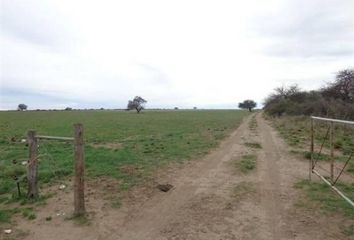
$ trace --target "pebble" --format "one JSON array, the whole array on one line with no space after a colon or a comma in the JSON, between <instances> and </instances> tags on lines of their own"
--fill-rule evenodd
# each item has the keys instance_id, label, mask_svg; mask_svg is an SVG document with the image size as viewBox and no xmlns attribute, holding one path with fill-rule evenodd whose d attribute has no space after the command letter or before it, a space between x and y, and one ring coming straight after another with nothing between
<instances>
[{"instance_id":1,"label":"pebble","mask_svg":"<svg viewBox=\"0 0 354 240\"><path fill-rule=\"evenodd\" d=\"M6 234L11 234L12 232L12 230L10 229L5 229L4 232Z\"/></svg>"}]
</instances>

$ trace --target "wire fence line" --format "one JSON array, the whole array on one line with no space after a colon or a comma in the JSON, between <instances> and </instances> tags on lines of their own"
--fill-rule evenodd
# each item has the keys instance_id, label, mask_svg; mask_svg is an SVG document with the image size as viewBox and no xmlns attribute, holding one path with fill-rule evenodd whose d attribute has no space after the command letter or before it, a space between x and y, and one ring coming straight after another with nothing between
<instances>
[{"instance_id":1,"label":"wire fence line","mask_svg":"<svg viewBox=\"0 0 354 240\"><path fill-rule=\"evenodd\" d=\"M323 181L328 185L338 194L351 205L354 207L354 202L349 198L340 190L335 186L341 178L344 182L349 182L345 180L350 178L350 183L353 183L354 176L346 171L347 166L353 158L354 149L350 149L350 153L342 157L347 157L343 164L339 164L335 157L334 144L334 139L335 124L340 124L346 126L353 126L354 122L342 120L326 118L316 117L311 117L311 142L310 146L311 156L309 163L309 178L311 181L311 175L314 173ZM326 133L322 138L321 145L319 151L315 153L315 135L316 133L315 122L320 122L320 124L327 123L328 125ZM328 167L328 163L324 164L320 159L323 154L324 145L329 141L330 155L329 170Z\"/></svg>"},{"instance_id":2,"label":"wire fence line","mask_svg":"<svg viewBox=\"0 0 354 240\"><path fill-rule=\"evenodd\" d=\"M84 188L84 167L85 163L84 158L84 142L83 138L84 132L82 124L74 124L74 137L48 136L40 135L34 130L29 130L27 133L27 138L26 145L28 148L28 158L25 163L21 162L21 165L23 165L25 174L21 171L17 172L8 176L14 179L16 184L15 188L9 190L13 195L16 188L19 196L21 196L20 185L22 183L27 183L27 199L38 199L39 195L39 190L38 183L40 179L39 176L40 171L46 171L45 176L47 180L54 177L63 176L67 171L71 172L72 170L63 169L63 164L56 160L51 151L51 141L60 141L69 142L73 146L74 168L74 184L73 188L74 198L74 216L80 216L86 213L85 207ZM53 146L56 146L55 151L63 151L67 150L67 147L54 144ZM45 164L44 169L39 168L40 164ZM19 161L13 161L13 164L19 164Z\"/></svg>"}]
</instances>

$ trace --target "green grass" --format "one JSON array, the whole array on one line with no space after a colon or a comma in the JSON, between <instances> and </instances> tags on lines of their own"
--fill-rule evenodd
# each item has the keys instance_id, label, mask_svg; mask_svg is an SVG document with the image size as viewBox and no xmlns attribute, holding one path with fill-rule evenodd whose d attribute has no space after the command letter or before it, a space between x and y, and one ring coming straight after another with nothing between
<instances>
[{"instance_id":1,"label":"green grass","mask_svg":"<svg viewBox=\"0 0 354 240\"><path fill-rule=\"evenodd\" d=\"M32 211L34 211L33 208L24 208L22 211L22 216L30 220L32 220L36 219L36 216L34 212Z\"/></svg>"},{"instance_id":2,"label":"green grass","mask_svg":"<svg viewBox=\"0 0 354 240\"><path fill-rule=\"evenodd\" d=\"M0 224L3 223L10 223L11 219L11 217L15 214L22 214L23 217L28 219L31 220L35 219L36 217L35 213L33 208L25 207L21 208L17 207L16 207L9 209L10 208L5 209L5 208L0 209Z\"/></svg>"},{"instance_id":3,"label":"green grass","mask_svg":"<svg viewBox=\"0 0 354 240\"><path fill-rule=\"evenodd\" d=\"M256 161L257 157L256 155L248 154L242 156L240 161L238 162L237 163L237 167L241 172L246 173L247 173L256 168Z\"/></svg>"},{"instance_id":4,"label":"green grass","mask_svg":"<svg viewBox=\"0 0 354 240\"><path fill-rule=\"evenodd\" d=\"M256 142L247 142L245 143L244 144L244 145L250 148L259 149L263 148L262 147L260 143Z\"/></svg>"},{"instance_id":5,"label":"green grass","mask_svg":"<svg viewBox=\"0 0 354 240\"><path fill-rule=\"evenodd\" d=\"M301 152L305 158L309 159L311 154L308 150L310 146L310 117L286 116L286 117L272 118L272 122L279 132L289 145L297 149L307 149L305 150L292 150L300 153ZM334 137L335 159L337 161L346 161L351 153L354 149L354 127L335 124ZM315 122L315 145L319 148L322 144L328 128L328 124L321 122ZM329 152L329 136L324 143L324 147L321 155L315 154L315 159L322 161L328 161L331 159L329 155L323 152ZM350 161L347 168L347 172L354 172L354 161Z\"/></svg>"},{"instance_id":6,"label":"green grass","mask_svg":"<svg viewBox=\"0 0 354 240\"><path fill-rule=\"evenodd\" d=\"M354 214L353 207L342 198L331 190L331 189L328 185L324 183L310 182L307 180L303 180L295 184L295 188L302 189L306 193L307 199L311 203L305 202L301 203L298 205L307 207L312 206L318 207L323 210L327 212L339 213L353 220L354 220ZM336 187L345 193L350 199L354 199L354 183L350 184L336 183ZM348 235L354 235L354 226L349 226L351 227L343 229L343 232Z\"/></svg>"},{"instance_id":7,"label":"green grass","mask_svg":"<svg viewBox=\"0 0 354 240\"><path fill-rule=\"evenodd\" d=\"M272 118L272 121L274 125L277 129L281 135L287 142L289 145L294 146L299 146L306 145L306 143L309 147L310 127L310 118L308 117L290 117L286 116L288 117ZM321 128L321 132L322 134L322 130Z\"/></svg>"},{"instance_id":8,"label":"green grass","mask_svg":"<svg viewBox=\"0 0 354 240\"><path fill-rule=\"evenodd\" d=\"M319 203L322 208L330 211L342 213L347 216L354 220L354 214L353 207L342 198L338 195L334 193L328 185L324 183L309 182L308 180L304 180L295 184L295 188L302 189L306 192L307 197L311 200ZM354 183L352 184L336 183L336 187L346 193L346 194L350 199L354 199Z\"/></svg>"},{"instance_id":9,"label":"green grass","mask_svg":"<svg viewBox=\"0 0 354 240\"><path fill-rule=\"evenodd\" d=\"M329 154L322 153L314 152L313 157L316 162L316 160L321 161L331 161L332 158L331 157ZM306 159L311 159L311 152L309 151L301 151L301 152ZM346 158L343 156L334 156L334 159L337 161L345 161Z\"/></svg>"},{"instance_id":10,"label":"green grass","mask_svg":"<svg viewBox=\"0 0 354 240\"><path fill-rule=\"evenodd\" d=\"M305 146L309 148L310 140L310 117L296 116L285 116L287 117L273 118L272 119L274 125L287 142L289 145L301 147ZM334 149L341 151L345 155L349 154L354 148L354 140L353 136L354 132L354 128L348 125L344 126L339 124L335 124L334 135ZM323 122L315 121L315 140L316 144L321 145L326 134L329 124ZM324 147L329 149L329 135L325 142Z\"/></svg>"},{"instance_id":11,"label":"green grass","mask_svg":"<svg viewBox=\"0 0 354 240\"><path fill-rule=\"evenodd\" d=\"M324 183L309 182L305 180L298 182L295 186L296 188L303 189L307 197L306 201L301 201L296 205L306 207L319 207L325 212L335 212L340 213L354 220L354 215L353 208L344 200L332 191L330 187ZM279 132L289 145L293 147L290 151L307 159L311 159L311 152L308 150L310 146L310 118L301 116L284 116L286 117L272 118L272 122ZM339 125L334 125L334 135L335 161L344 162L348 159L349 155L354 149L354 127ZM328 123L316 122L315 125L315 145L319 148L322 144L328 128ZM314 153L314 159L321 161L330 161L331 159L329 152L329 136L324 143L324 147L321 154L317 152ZM354 199L354 184L336 183L336 186L346 194L350 199ZM343 232L348 235L354 235L354 226L349 226L351 227L343 229ZM351 161L346 169L347 172L354 172L354 161Z\"/></svg>"},{"instance_id":12,"label":"green grass","mask_svg":"<svg viewBox=\"0 0 354 240\"><path fill-rule=\"evenodd\" d=\"M0 209L0 223L8 223L10 221L11 217L14 213L12 210L6 209Z\"/></svg>"},{"instance_id":13,"label":"green grass","mask_svg":"<svg viewBox=\"0 0 354 240\"><path fill-rule=\"evenodd\" d=\"M73 135L73 123L82 123L84 127L86 174L88 178L104 176L119 179L121 183L121 189L127 189L131 186L140 183L147 177L151 176L155 169L168 163L173 162L180 163L204 155L212 148L217 147L219 142L233 130L237 128L243 118L250 114L246 111L228 110L199 110L197 111L146 111L140 114L134 112L116 111L56 111L0 112L0 204L18 197L14 176L20 177L25 175L25 167L21 163L27 159L29 149L20 140L26 138L26 132L30 129L35 129L40 135L65 136L69 137ZM62 179L73 174L73 147L71 143L56 141L40 140L39 145L39 185ZM20 182L23 195L26 191L25 180Z\"/></svg>"},{"instance_id":14,"label":"green grass","mask_svg":"<svg viewBox=\"0 0 354 240\"><path fill-rule=\"evenodd\" d=\"M348 227L343 229L344 234L348 235L349 236L354 236L354 225L352 225Z\"/></svg>"}]
</instances>

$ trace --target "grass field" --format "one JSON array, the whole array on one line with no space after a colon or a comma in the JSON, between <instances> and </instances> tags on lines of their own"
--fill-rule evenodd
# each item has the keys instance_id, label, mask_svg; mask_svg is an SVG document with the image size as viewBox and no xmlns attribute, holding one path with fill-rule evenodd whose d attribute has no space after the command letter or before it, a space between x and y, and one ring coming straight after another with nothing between
<instances>
[{"instance_id":1,"label":"grass field","mask_svg":"<svg viewBox=\"0 0 354 240\"><path fill-rule=\"evenodd\" d=\"M330 212L339 212L353 220L354 218L352 206L332 191L329 186L321 182L316 182L317 178L315 177L314 181L310 182L306 180L300 181L294 186L299 189L303 189L307 198L299 205L306 207L319 207L324 210ZM310 142L310 117L296 116L292 117L286 116L288 117L274 118L272 121L282 137L284 138L291 147L291 152L297 154L301 157L308 159L312 158L309 150ZM349 126L335 125L334 136L335 160L341 162L340 167L348 159L348 155L354 150L354 128ZM315 144L318 149L321 145L328 129L328 124L325 124L316 122L315 127ZM354 199L354 187L353 183L346 181L345 183L340 180L336 185L336 187L345 193L350 199ZM328 162L332 159L329 154L329 136L324 144L323 150L321 154L315 153L314 158L321 162ZM344 175L351 176L350 179L354 178L352 174L354 170L354 159L352 159L347 166ZM349 235L354 235L354 226L345 229L345 232Z\"/></svg>"},{"instance_id":2,"label":"grass field","mask_svg":"<svg viewBox=\"0 0 354 240\"><path fill-rule=\"evenodd\" d=\"M300 198L297 204L298 206L310 209L321 209L323 211L328 214L341 214L347 218L354 220L354 216L353 207L347 203L347 202L332 191L330 187L326 184L321 182L310 182L307 180L303 180L296 183L294 187L298 189L302 189L306 194L306 198ZM337 188L341 189L350 199L354 199L354 183L348 184L338 183ZM342 226L342 231L347 235L354 236L354 225L347 226ZM317 211L319 210L312 210Z\"/></svg>"},{"instance_id":3,"label":"grass field","mask_svg":"<svg viewBox=\"0 0 354 240\"><path fill-rule=\"evenodd\" d=\"M292 146L296 148L302 149L302 152L306 158L310 157L309 149L310 147L310 118L301 116L296 116L292 117L273 118L273 122L278 131L291 147ZM334 132L334 147L336 152L336 156L337 160L342 161L346 160L348 155L353 151L354 147L354 127L348 125L344 126L340 124L336 124ZM323 140L326 135L328 128L328 123L316 122L315 125L315 143L318 147L322 144ZM324 144L324 149L328 150L322 153L319 160L329 161L330 157L328 154L329 144L329 134ZM350 163L348 171L354 171L354 163Z\"/></svg>"},{"instance_id":4,"label":"grass field","mask_svg":"<svg viewBox=\"0 0 354 240\"><path fill-rule=\"evenodd\" d=\"M16 192L14 176L19 177L25 175L25 167L21 163L27 160L28 152L27 148L21 139L25 139L27 130L34 129L41 135L64 136L73 136L73 123L83 123L84 127L86 173L88 177L108 176L122 180L122 189L126 189L150 175L157 167L170 162L182 162L205 154L212 148L216 147L220 140L226 136L239 125L243 117L249 114L245 111L229 110L211 110L179 111L146 111L140 114L134 112L112 111L39 111L17 112L0 112L0 202L6 202ZM39 144L39 180L41 184L72 175L73 171L73 147L71 143L56 141L41 140Z\"/></svg>"}]
</instances>

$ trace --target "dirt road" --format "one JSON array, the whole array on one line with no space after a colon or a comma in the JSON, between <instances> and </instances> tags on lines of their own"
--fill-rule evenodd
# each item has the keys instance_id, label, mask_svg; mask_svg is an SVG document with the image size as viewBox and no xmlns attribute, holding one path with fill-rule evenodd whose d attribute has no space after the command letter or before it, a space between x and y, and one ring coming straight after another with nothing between
<instances>
[{"instance_id":1,"label":"dirt road","mask_svg":"<svg viewBox=\"0 0 354 240\"><path fill-rule=\"evenodd\" d=\"M215 150L202 159L190 162L179 169L174 169L156 178L158 182L171 184L175 187L166 193L156 190L140 193L139 189L132 193L133 197L125 200L121 209L115 210L102 204L102 199L93 197L88 201L88 208L95 209L91 225L82 227L74 226L71 221L63 221L55 219L49 223L43 220L46 211L50 211L51 203L35 223L37 227L34 232L33 224L23 224L23 229L31 229L26 239L80 239L111 240L115 239L126 240L179 240L186 239L190 240L203 239L209 240L246 239L278 240L289 239L349 239L341 233L342 218L335 216L329 216L314 209L298 208L295 203L304 195L292 186L302 179L306 179L308 171L306 162L296 159L290 155L287 146L277 135L259 113L256 117L257 127L251 131L249 124L251 117L245 120L238 129ZM257 165L255 169L246 174L237 169L241 156L246 154L252 154L257 156ZM247 146L247 142L258 142L263 147L258 149ZM70 202L70 198L65 200L61 207L65 209L65 201Z\"/></svg>"}]
</instances>

